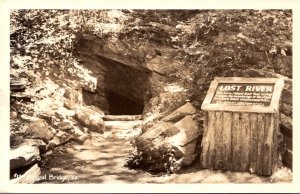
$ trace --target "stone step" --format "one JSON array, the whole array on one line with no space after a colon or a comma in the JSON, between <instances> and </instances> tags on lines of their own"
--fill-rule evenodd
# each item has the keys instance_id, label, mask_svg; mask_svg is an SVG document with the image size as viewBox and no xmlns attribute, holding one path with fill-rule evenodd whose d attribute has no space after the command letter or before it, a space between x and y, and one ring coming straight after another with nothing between
<instances>
[{"instance_id":1,"label":"stone step","mask_svg":"<svg viewBox=\"0 0 300 194\"><path fill-rule=\"evenodd\" d=\"M137 120L133 121L104 121L105 125L105 131L116 130L129 130L135 128L140 128L141 126L142 120Z\"/></svg>"},{"instance_id":2,"label":"stone step","mask_svg":"<svg viewBox=\"0 0 300 194\"><path fill-rule=\"evenodd\" d=\"M131 121L140 120L142 119L142 115L105 115L102 119L105 121Z\"/></svg>"}]
</instances>

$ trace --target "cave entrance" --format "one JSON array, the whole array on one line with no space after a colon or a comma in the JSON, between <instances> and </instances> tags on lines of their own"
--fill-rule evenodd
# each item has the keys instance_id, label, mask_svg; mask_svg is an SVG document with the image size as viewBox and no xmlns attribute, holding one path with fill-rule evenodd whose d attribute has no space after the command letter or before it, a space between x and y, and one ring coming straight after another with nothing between
<instances>
[{"instance_id":1,"label":"cave entrance","mask_svg":"<svg viewBox=\"0 0 300 194\"><path fill-rule=\"evenodd\" d=\"M145 102L147 98L148 83L149 73L143 71L115 61L102 58L101 63L105 65L106 71L104 78L104 89L105 95L107 99L108 105L108 110L109 114L114 115L138 115L143 113Z\"/></svg>"},{"instance_id":2,"label":"cave entrance","mask_svg":"<svg viewBox=\"0 0 300 194\"><path fill-rule=\"evenodd\" d=\"M143 113L144 107L144 102L142 101L136 101L132 99L129 97L121 95L113 91L109 91L106 93L109 107L109 110L108 110L111 115L138 115Z\"/></svg>"},{"instance_id":3,"label":"cave entrance","mask_svg":"<svg viewBox=\"0 0 300 194\"><path fill-rule=\"evenodd\" d=\"M138 115L143 114L144 107L149 97L147 92L149 88L149 71L144 71L133 67L127 64L124 64L114 60L97 55L91 58L84 57L83 61L83 65L91 70L96 74L97 78L97 92L91 92L83 91L83 99L86 105L95 105L101 108L106 114L115 115ZM94 69L90 67L93 65Z\"/></svg>"}]
</instances>

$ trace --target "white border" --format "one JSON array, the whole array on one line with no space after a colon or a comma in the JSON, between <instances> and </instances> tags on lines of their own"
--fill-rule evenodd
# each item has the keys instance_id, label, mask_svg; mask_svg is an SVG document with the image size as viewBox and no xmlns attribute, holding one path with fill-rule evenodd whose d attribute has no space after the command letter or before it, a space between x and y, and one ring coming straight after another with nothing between
<instances>
[{"instance_id":1,"label":"white border","mask_svg":"<svg viewBox=\"0 0 300 194\"><path fill-rule=\"evenodd\" d=\"M212 0L208 1L192 0L187 1L179 0L104 0L87 0L83 1L75 0L66 0L62 1L48 0L0 0L0 24L1 28L0 43L1 47L0 52L0 76L1 80L0 85L0 118L1 128L0 155L1 159L0 180L0 192L29 192L33 193L50 192L54 192L58 193L65 192L140 192L172 192L176 193L181 192L220 192L218 193L230 192L300 192L300 187L296 184L300 182L299 175L299 143L294 143L294 171L294 176L293 183L289 184L159 184L126 184L122 185L110 184L90 184L84 185L80 184L62 185L46 184L48 185L13 185L8 183L9 167L7 158L9 147L9 18L9 9L16 9L48 8L57 9L117 9L115 8L124 9L293 9L293 54L293 75L293 83L294 90L293 95L293 99L294 118L300 118L299 112L300 107L296 100L299 99L299 93L296 89L299 85L299 76L295 74L300 70L299 65L300 60L297 54L300 50L299 45L299 32L300 16L299 11L300 7L299 1L295 0L245 0L241 1L235 0ZM294 141L299 139L299 130L294 130ZM294 119L294 129L299 126L299 119Z\"/></svg>"}]
</instances>

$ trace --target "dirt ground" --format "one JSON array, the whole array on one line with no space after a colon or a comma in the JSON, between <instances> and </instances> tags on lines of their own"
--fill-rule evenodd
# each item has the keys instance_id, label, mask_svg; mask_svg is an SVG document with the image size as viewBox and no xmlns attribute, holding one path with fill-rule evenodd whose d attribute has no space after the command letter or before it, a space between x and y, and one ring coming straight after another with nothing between
<instances>
[{"instance_id":1,"label":"dirt ground","mask_svg":"<svg viewBox=\"0 0 300 194\"><path fill-rule=\"evenodd\" d=\"M292 182L292 174L290 170L286 168L281 169L270 177L263 177L247 173L214 171L200 168L200 161L195 161L191 167L182 170L178 173L174 174L163 174L153 175L142 170L132 170L124 166L129 155L134 149L130 144L130 140L139 133L138 131L130 130L120 130L107 131L103 134L91 133L90 138L81 145L74 142L70 142L53 150L52 153L45 157L45 162L42 166L42 173L39 180L36 183L50 184L59 183L116 183L200 183L267 183Z\"/></svg>"}]
</instances>

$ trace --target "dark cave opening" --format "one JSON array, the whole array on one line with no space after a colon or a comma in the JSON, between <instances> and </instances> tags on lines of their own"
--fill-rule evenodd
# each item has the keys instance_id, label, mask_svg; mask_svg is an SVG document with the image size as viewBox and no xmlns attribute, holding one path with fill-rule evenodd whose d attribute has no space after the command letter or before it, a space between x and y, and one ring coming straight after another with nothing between
<instances>
[{"instance_id":1,"label":"dark cave opening","mask_svg":"<svg viewBox=\"0 0 300 194\"><path fill-rule=\"evenodd\" d=\"M148 73L112 60L110 60L105 63L102 62L106 68L106 72L104 76L104 91L108 104L108 110L109 114L114 115L135 115L142 114L144 109L144 105L147 100L147 90L149 89L148 84L149 75Z\"/></svg>"},{"instance_id":2,"label":"dark cave opening","mask_svg":"<svg viewBox=\"0 0 300 194\"><path fill-rule=\"evenodd\" d=\"M83 90L83 100L86 105L94 105L102 109L106 114L115 115L138 115L143 114L145 104L146 104L149 99L149 76L151 75L148 71L135 68L129 64L124 64L109 58L103 57L98 55L94 55L94 57L81 57L82 65L83 65L94 73L95 77L97 77L97 90L93 92Z\"/></svg>"},{"instance_id":3,"label":"dark cave opening","mask_svg":"<svg viewBox=\"0 0 300 194\"><path fill-rule=\"evenodd\" d=\"M109 113L112 115L138 115L143 113L144 107L144 102L131 99L125 96L124 96L112 91L107 91L106 94L108 102L109 108Z\"/></svg>"}]
</instances>

